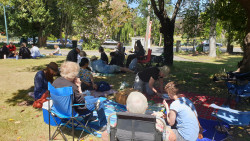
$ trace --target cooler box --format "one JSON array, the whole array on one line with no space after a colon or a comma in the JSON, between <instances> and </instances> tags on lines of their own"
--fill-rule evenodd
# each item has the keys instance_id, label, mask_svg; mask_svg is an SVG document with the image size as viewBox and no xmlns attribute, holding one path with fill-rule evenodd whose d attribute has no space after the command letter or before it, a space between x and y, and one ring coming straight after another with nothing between
<instances>
[{"instance_id":1,"label":"cooler box","mask_svg":"<svg viewBox=\"0 0 250 141\"><path fill-rule=\"evenodd\" d=\"M49 124L49 114L48 110L49 104L48 106L48 101L47 101L43 103L43 108L42 106L43 114L44 122L47 124ZM53 126L57 126L57 125L56 123L57 121L58 125L61 121L61 119L57 117L54 116L54 118L50 113L50 125ZM54 102L50 101L50 107L54 104L52 103ZM55 121L56 119L56 122Z\"/></svg>"}]
</instances>

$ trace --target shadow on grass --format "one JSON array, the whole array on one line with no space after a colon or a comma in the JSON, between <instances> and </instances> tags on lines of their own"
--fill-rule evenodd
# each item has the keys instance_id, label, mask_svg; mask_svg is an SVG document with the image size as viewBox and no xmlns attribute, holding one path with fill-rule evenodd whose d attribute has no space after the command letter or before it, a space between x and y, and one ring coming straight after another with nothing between
<instances>
[{"instance_id":1,"label":"shadow on grass","mask_svg":"<svg viewBox=\"0 0 250 141\"><path fill-rule=\"evenodd\" d=\"M15 106L22 102L26 101L27 103L27 105L25 106L32 105L34 101L34 99L29 96L28 93L34 91L34 87L33 86L31 87L30 88L26 90L22 89L23 90L18 90L17 92L13 93L13 97L6 100L5 102L10 104L11 106Z\"/></svg>"},{"instance_id":2,"label":"shadow on grass","mask_svg":"<svg viewBox=\"0 0 250 141\"><path fill-rule=\"evenodd\" d=\"M29 67L26 69L29 71L34 72L45 69L46 67L46 65L39 65L41 66L37 66ZM57 63L59 67L60 67L60 66L64 61L65 60L62 60L54 62Z\"/></svg>"}]
</instances>

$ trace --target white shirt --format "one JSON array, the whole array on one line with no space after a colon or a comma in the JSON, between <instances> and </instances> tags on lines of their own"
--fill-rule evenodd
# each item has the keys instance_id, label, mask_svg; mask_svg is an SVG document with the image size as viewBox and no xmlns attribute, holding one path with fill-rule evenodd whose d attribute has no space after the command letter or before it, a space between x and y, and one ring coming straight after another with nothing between
<instances>
[{"instance_id":1,"label":"white shirt","mask_svg":"<svg viewBox=\"0 0 250 141\"><path fill-rule=\"evenodd\" d=\"M31 56L33 57L37 57L41 55L38 47L37 46L33 46L30 51L31 51Z\"/></svg>"}]
</instances>

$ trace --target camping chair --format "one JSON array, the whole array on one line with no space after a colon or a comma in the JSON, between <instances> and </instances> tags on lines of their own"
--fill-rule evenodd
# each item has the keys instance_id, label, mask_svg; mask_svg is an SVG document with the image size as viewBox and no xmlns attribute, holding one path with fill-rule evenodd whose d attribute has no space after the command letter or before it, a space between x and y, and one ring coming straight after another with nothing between
<instances>
[{"instance_id":1,"label":"camping chair","mask_svg":"<svg viewBox=\"0 0 250 141\"><path fill-rule=\"evenodd\" d=\"M229 135L229 132L225 126L223 126L221 122L224 122L230 125L235 126L249 126L250 124L250 111L244 112L232 109L228 107L222 107L215 104L211 104L210 107L217 109L211 114L217 118L220 124L220 128L225 130L228 135ZM215 134L214 135L215 137Z\"/></svg>"},{"instance_id":2,"label":"camping chair","mask_svg":"<svg viewBox=\"0 0 250 141\"><path fill-rule=\"evenodd\" d=\"M128 141L135 140L140 141L138 140L145 141L143 140L152 141L160 141L165 140L166 136L166 124L164 120L160 118L151 115L141 114L137 114L125 112L119 112L115 113L109 114L107 128L107 132L109 136L110 141L117 141L115 140L124 141ZM158 119L162 122L164 127L163 132L160 132L156 130L156 119ZM117 117L117 126L115 127L111 127L110 124L110 117L114 115L118 116Z\"/></svg>"},{"instance_id":3,"label":"camping chair","mask_svg":"<svg viewBox=\"0 0 250 141\"><path fill-rule=\"evenodd\" d=\"M82 122L78 121L78 119L85 119L90 116L92 115L92 113L88 113L85 115L79 115L75 112L74 107L76 106L85 105L83 104L73 104L74 99L72 87L68 87L56 88L51 85L51 83L48 83L48 90L50 91L50 95L49 100L50 98L52 100L53 104L51 108L50 107L50 99L49 101L49 138L53 140L59 133L61 134L64 140L67 140L64 134L63 133L62 129L66 127L72 128L72 133L73 139L74 141L74 129L76 126L76 129L82 130L82 131L78 140L80 139L84 131L85 130L90 133L94 133L86 126L88 122L87 120L85 125L84 126ZM51 117L52 117L57 127L55 131L52 136L51 138L50 133L50 129ZM59 118L60 120L56 119Z\"/></svg>"},{"instance_id":4,"label":"camping chair","mask_svg":"<svg viewBox=\"0 0 250 141\"><path fill-rule=\"evenodd\" d=\"M143 64L147 64L144 66L149 67L151 66L151 56L152 50L150 49L148 49L148 54L146 56L142 56L138 57L138 59L137 63L141 64L144 68Z\"/></svg>"}]
</instances>

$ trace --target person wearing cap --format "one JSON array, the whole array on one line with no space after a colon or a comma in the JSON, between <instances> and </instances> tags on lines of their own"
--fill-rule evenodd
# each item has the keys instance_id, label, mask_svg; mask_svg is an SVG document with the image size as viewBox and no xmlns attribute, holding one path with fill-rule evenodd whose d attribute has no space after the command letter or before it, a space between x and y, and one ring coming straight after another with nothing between
<instances>
[{"instance_id":1,"label":"person wearing cap","mask_svg":"<svg viewBox=\"0 0 250 141\"><path fill-rule=\"evenodd\" d=\"M54 79L53 78L54 76L58 74L59 70L58 69L58 65L54 62L50 62L45 69L37 72L34 79L34 96L35 100L37 100L41 98L44 93L48 93L48 82L51 82L52 83Z\"/></svg>"},{"instance_id":2,"label":"person wearing cap","mask_svg":"<svg viewBox=\"0 0 250 141\"><path fill-rule=\"evenodd\" d=\"M68 54L66 60L66 61L77 62L78 56L78 55L82 49L82 47L81 46L77 46L77 48L72 49Z\"/></svg>"},{"instance_id":3,"label":"person wearing cap","mask_svg":"<svg viewBox=\"0 0 250 141\"><path fill-rule=\"evenodd\" d=\"M169 75L170 69L166 66L162 66L164 67L154 67L148 68L142 71L137 73L135 79L134 85L134 89L135 89L147 94L147 95L151 95L155 94L159 95L163 93L163 78ZM160 83L160 91L159 91L154 87L154 83L158 80Z\"/></svg>"},{"instance_id":4,"label":"person wearing cap","mask_svg":"<svg viewBox=\"0 0 250 141\"><path fill-rule=\"evenodd\" d=\"M89 59L91 60L91 65L92 71L102 73L110 74L122 71L134 73L135 72L127 68L118 66L116 65L107 65L103 60L99 59L95 56L93 56Z\"/></svg>"}]
</instances>

